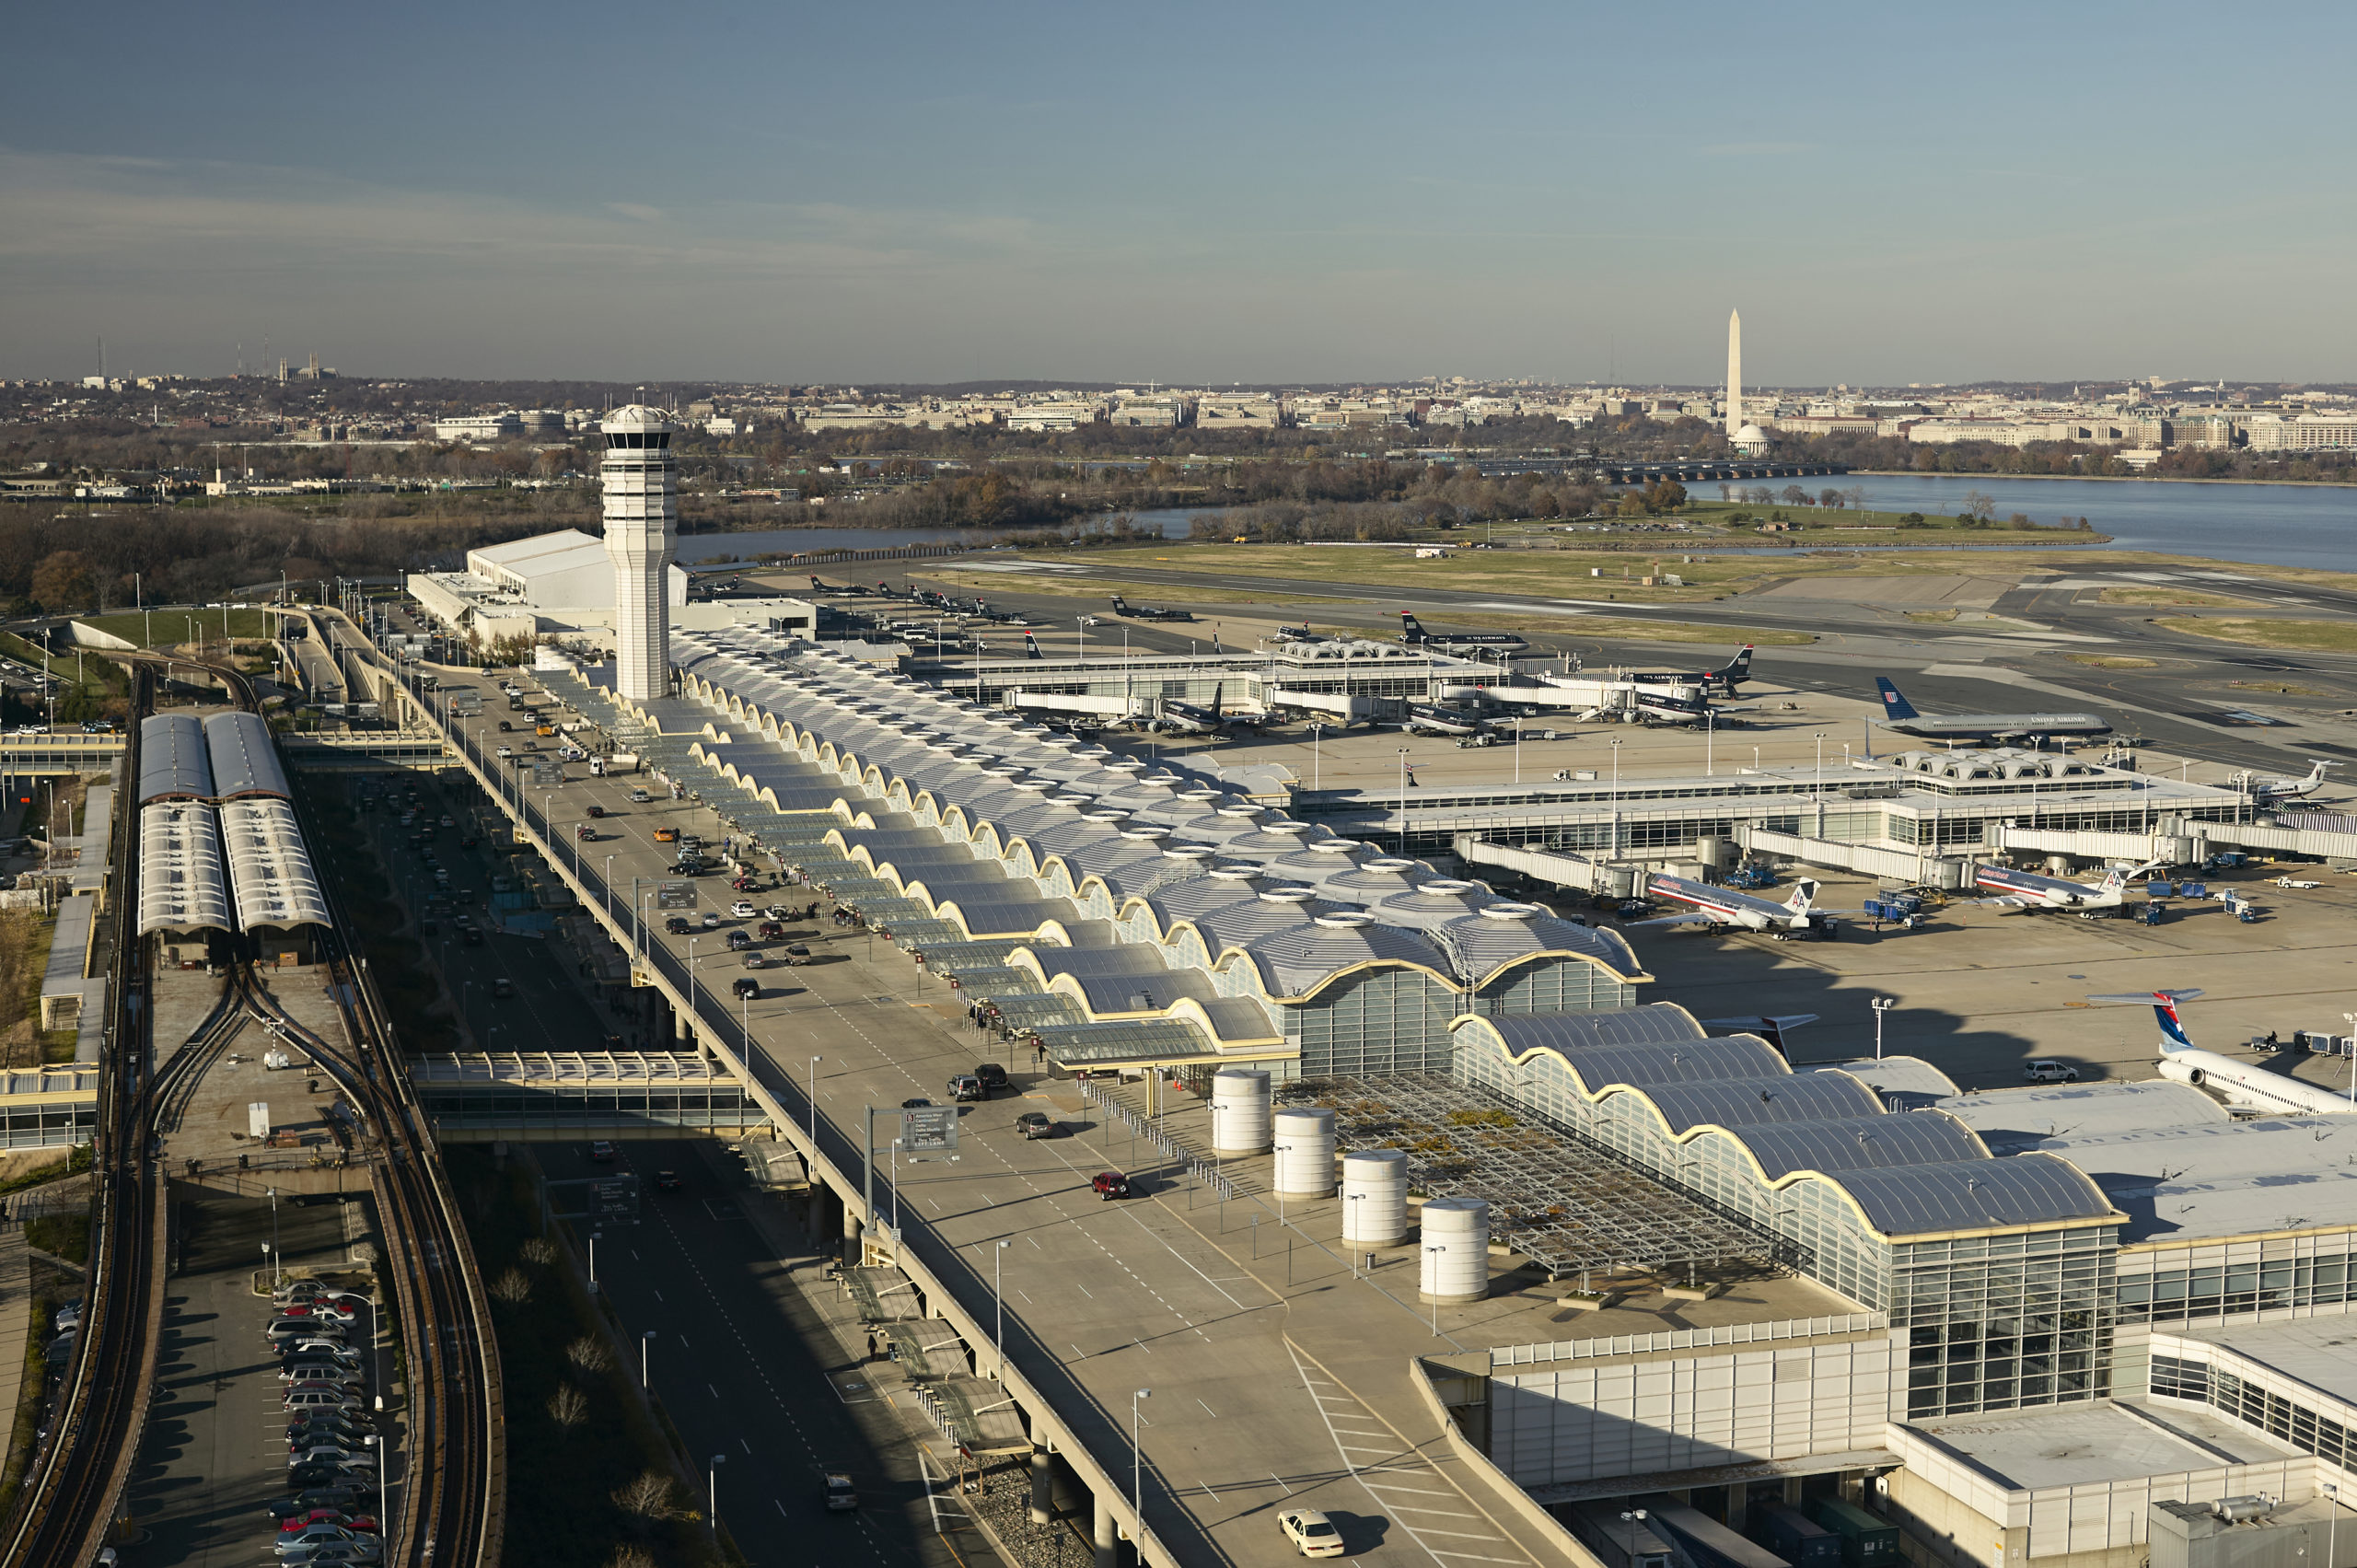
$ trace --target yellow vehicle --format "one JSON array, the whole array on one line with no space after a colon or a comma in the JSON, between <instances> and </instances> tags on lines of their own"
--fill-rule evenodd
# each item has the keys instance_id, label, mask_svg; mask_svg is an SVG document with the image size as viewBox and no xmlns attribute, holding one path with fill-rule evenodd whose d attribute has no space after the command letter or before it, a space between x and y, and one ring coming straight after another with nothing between
<instances>
[{"instance_id":1,"label":"yellow vehicle","mask_svg":"<svg viewBox=\"0 0 2357 1568\"><path fill-rule=\"evenodd\" d=\"M538 737L552 737L557 733L554 725L545 723L537 725L535 732Z\"/></svg>"},{"instance_id":2,"label":"yellow vehicle","mask_svg":"<svg viewBox=\"0 0 2357 1568\"><path fill-rule=\"evenodd\" d=\"M676 842L679 836L677 828L662 827L654 830L654 839L659 842Z\"/></svg>"}]
</instances>

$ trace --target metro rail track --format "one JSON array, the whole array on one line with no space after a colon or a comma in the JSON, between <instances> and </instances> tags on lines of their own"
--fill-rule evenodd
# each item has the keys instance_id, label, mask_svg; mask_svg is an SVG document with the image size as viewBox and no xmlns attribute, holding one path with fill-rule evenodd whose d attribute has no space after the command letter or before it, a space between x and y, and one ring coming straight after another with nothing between
<instances>
[{"instance_id":1,"label":"metro rail track","mask_svg":"<svg viewBox=\"0 0 2357 1568\"><path fill-rule=\"evenodd\" d=\"M102 1075L94 1148L91 1250L80 1335L58 1400L0 1535L0 1568L41 1568L93 1561L112 1532L157 1383L166 1270L165 1174L155 1156L159 1132L178 1123L199 1080L247 1021L259 1022L308 1051L319 1071L342 1087L370 1134L385 1272L408 1355L402 1503L386 1524L387 1568L493 1568L501 1557L505 1479L499 1367L488 1307L461 1222L400 1057L396 1034L366 970L343 952L344 916L327 889L336 924L322 936L327 977L346 1043L332 1042L294 1018L241 963L233 967L219 1003L160 1070L154 1069L145 948L137 934L136 790L119 791L114 842L125 846L110 915L116 961L110 1058ZM139 776L138 719L151 713L160 668L198 663L142 654L118 655L134 668L133 722L123 758L127 780ZM253 684L232 667L206 665L241 708L255 709Z\"/></svg>"}]
</instances>

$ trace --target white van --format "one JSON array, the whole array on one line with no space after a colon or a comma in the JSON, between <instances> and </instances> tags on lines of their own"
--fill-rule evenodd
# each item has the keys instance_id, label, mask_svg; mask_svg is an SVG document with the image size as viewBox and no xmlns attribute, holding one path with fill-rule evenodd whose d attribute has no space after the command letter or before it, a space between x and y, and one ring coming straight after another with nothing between
<instances>
[{"instance_id":1,"label":"white van","mask_svg":"<svg viewBox=\"0 0 2357 1568\"><path fill-rule=\"evenodd\" d=\"M2053 1060L2036 1060L2026 1064L2024 1074L2026 1081L2032 1083L2076 1083L2080 1075L2075 1067L2064 1063Z\"/></svg>"}]
</instances>

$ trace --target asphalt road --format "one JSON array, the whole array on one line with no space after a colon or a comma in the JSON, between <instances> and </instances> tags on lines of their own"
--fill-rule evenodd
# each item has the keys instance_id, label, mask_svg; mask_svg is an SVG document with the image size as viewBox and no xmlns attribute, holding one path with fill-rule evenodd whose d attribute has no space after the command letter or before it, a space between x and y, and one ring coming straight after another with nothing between
<instances>
[{"instance_id":1,"label":"asphalt road","mask_svg":"<svg viewBox=\"0 0 2357 1568\"><path fill-rule=\"evenodd\" d=\"M935 1532L917 1459L901 1418L862 1369L865 1338L822 1274L826 1264L769 1198L751 1191L737 1163L718 1144L687 1142L621 1144L615 1164L592 1163L586 1144L541 1145L533 1151L552 1180L634 1169L643 1178L640 1223L604 1226L597 1250L599 1286L610 1296L631 1335L656 1333L645 1348L648 1381L694 1455L726 1457L716 1470L719 1516L755 1568L834 1568L847 1561L958 1568L958 1560ZM853 1514L828 1514L820 1502L821 1473L836 1469L853 1476L863 1506ZM657 1191L653 1179L661 1168L679 1173L681 1191ZM752 1210L767 1203L772 1223L757 1225Z\"/></svg>"}]
</instances>

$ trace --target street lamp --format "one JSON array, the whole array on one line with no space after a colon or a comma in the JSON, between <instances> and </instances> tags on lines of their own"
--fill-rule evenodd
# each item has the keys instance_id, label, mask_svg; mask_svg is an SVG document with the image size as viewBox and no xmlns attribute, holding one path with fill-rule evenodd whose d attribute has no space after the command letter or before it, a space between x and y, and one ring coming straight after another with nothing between
<instances>
[{"instance_id":1,"label":"street lamp","mask_svg":"<svg viewBox=\"0 0 2357 1568\"><path fill-rule=\"evenodd\" d=\"M809 1058L809 1132L814 1161L817 1156L819 1144L818 1132L819 1099L816 1086L818 1065L824 1060L823 1056L815 1054Z\"/></svg>"},{"instance_id":2,"label":"street lamp","mask_svg":"<svg viewBox=\"0 0 2357 1568\"><path fill-rule=\"evenodd\" d=\"M711 1457L709 1475L709 1516L715 1537L719 1528L716 1498L716 1483L717 1470L726 1461L726 1454L715 1454Z\"/></svg>"},{"instance_id":3,"label":"street lamp","mask_svg":"<svg viewBox=\"0 0 2357 1568\"><path fill-rule=\"evenodd\" d=\"M2330 1511L2328 1516L2328 1549L2325 1568L2333 1568L2337 1540L2337 1517L2340 1511L2337 1484L2328 1482L2321 1484L2321 1489L2328 1499Z\"/></svg>"},{"instance_id":4,"label":"street lamp","mask_svg":"<svg viewBox=\"0 0 2357 1568\"><path fill-rule=\"evenodd\" d=\"M364 1436L364 1446L377 1450L379 1488L378 1527L382 1539L390 1539L394 1532L389 1508L388 1476L389 1466L389 1442L386 1434L370 1434Z\"/></svg>"},{"instance_id":5,"label":"street lamp","mask_svg":"<svg viewBox=\"0 0 2357 1568\"><path fill-rule=\"evenodd\" d=\"M1439 1292L1434 1292L1433 1312L1433 1334L1437 1338L1440 1332L1438 1323ZM1436 1257L1448 1249L1446 1246L1438 1244L1426 1247L1425 1250L1428 1255ZM1434 1283L1440 1283L1435 1279Z\"/></svg>"},{"instance_id":6,"label":"street lamp","mask_svg":"<svg viewBox=\"0 0 2357 1568\"><path fill-rule=\"evenodd\" d=\"M273 1259L273 1287L278 1283L278 1263L280 1237L278 1219L278 1194L274 1187L267 1190L267 1195L271 1203L273 1225L273 1233L271 1251Z\"/></svg>"},{"instance_id":7,"label":"street lamp","mask_svg":"<svg viewBox=\"0 0 2357 1568\"><path fill-rule=\"evenodd\" d=\"M642 1333L642 1392L647 1391L650 1388L648 1359L649 1348L657 1337L657 1330L646 1330Z\"/></svg>"},{"instance_id":8,"label":"street lamp","mask_svg":"<svg viewBox=\"0 0 2357 1568\"><path fill-rule=\"evenodd\" d=\"M1001 1280L1001 1267L1004 1251L1012 1243L1006 1239L998 1239L995 1244L993 1254L994 1347L994 1357L998 1365L1000 1378L1004 1380L1004 1313Z\"/></svg>"},{"instance_id":9,"label":"street lamp","mask_svg":"<svg viewBox=\"0 0 2357 1568\"><path fill-rule=\"evenodd\" d=\"M1897 999L1886 996L1877 996L1870 999L1870 1007L1874 1010L1875 1035L1875 1060L1883 1060L1884 1051L1883 1029L1885 1016L1898 1005Z\"/></svg>"},{"instance_id":10,"label":"street lamp","mask_svg":"<svg viewBox=\"0 0 2357 1568\"><path fill-rule=\"evenodd\" d=\"M1133 1457L1133 1514L1136 1528L1135 1545L1143 1561L1143 1539L1144 1529L1142 1503L1142 1452L1138 1435L1140 1401L1151 1396L1152 1389L1140 1388L1133 1391L1132 1431Z\"/></svg>"},{"instance_id":11,"label":"street lamp","mask_svg":"<svg viewBox=\"0 0 2357 1568\"><path fill-rule=\"evenodd\" d=\"M1399 853L1405 857L1408 844L1408 821L1406 798L1407 784L1407 761L1409 748L1402 746L1396 749L1399 769L1399 810L1400 818L1399 839Z\"/></svg>"},{"instance_id":12,"label":"street lamp","mask_svg":"<svg viewBox=\"0 0 2357 1568\"><path fill-rule=\"evenodd\" d=\"M1611 756L1610 818L1611 841L1609 859L1617 860L1620 848L1620 820L1618 804L1619 764L1622 738L1615 738L1608 742Z\"/></svg>"},{"instance_id":13,"label":"street lamp","mask_svg":"<svg viewBox=\"0 0 2357 1568\"><path fill-rule=\"evenodd\" d=\"M891 1183L893 1202L891 1229L896 1252L900 1243L900 1183L898 1172L898 1157L902 1145L902 1139L895 1138L890 1143Z\"/></svg>"},{"instance_id":14,"label":"street lamp","mask_svg":"<svg viewBox=\"0 0 2357 1568\"><path fill-rule=\"evenodd\" d=\"M596 1260L596 1245L602 1233L592 1229L587 1235L588 1287L591 1294L595 1294L598 1288Z\"/></svg>"}]
</instances>

